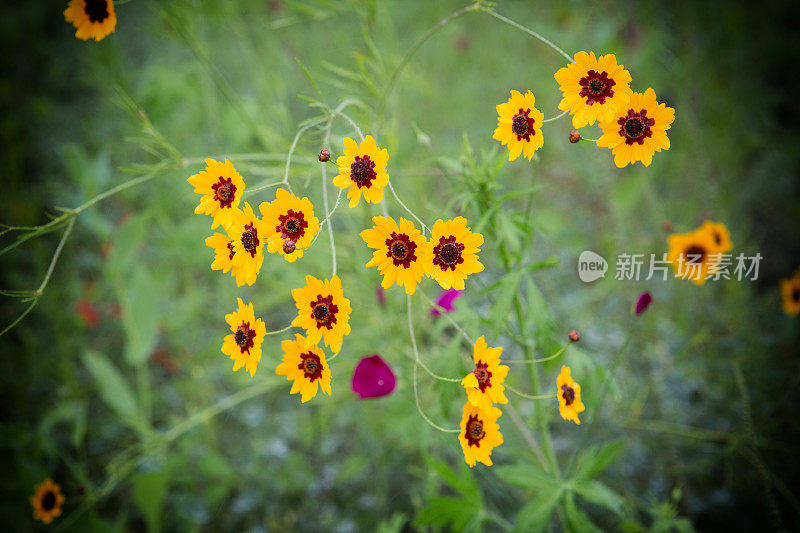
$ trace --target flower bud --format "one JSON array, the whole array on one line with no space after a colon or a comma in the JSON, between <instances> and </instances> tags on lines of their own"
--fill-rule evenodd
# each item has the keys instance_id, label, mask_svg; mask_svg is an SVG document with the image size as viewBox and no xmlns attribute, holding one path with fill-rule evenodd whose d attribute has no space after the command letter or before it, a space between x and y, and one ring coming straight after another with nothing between
<instances>
[{"instance_id":1,"label":"flower bud","mask_svg":"<svg viewBox=\"0 0 800 533\"><path fill-rule=\"evenodd\" d=\"M581 136L580 132L577 130L572 130L569 135L569 141L574 144L580 141L582 137Z\"/></svg>"},{"instance_id":2,"label":"flower bud","mask_svg":"<svg viewBox=\"0 0 800 533\"><path fill-rule=\"evenodd\" d=\"M568 335L571 342L578 342L580 339L580 334L575 330L571 330Z\"/></svg>"},{"instance_id":3,"label":"flower bud","mask_svg":"<svg viewBox=\"0 0 800 533\"><path fill-rule=\"evenodd\" d=\"M324 149L319 152L318 158L320 162L328 162L330 159L330 154L329 150L325 149Z\"/></svg>"},{"instance_id":4,"label":"flower bud","mask_svg":"<svg viewBox=\"0 0 800 533\"><path fill-rule=\"evenodd\" d=\"M283 245L283 249L284 253L289 254L293 253L294 252L296 248L296 243L292 240L286 240Z\"/></svg>"}]
</instances>

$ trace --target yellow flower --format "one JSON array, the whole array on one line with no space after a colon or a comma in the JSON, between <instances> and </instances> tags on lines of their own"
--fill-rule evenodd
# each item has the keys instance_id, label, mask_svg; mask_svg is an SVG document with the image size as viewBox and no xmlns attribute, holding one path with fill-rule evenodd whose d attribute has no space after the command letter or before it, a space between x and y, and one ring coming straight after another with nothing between
<instances>
[{"instance_id":1,"label":"yellow flower","mask_svg":"<svg viewBox=\"0 0 800 533\"><path fill-rule=\"evenodd\" d=\"M301 393L301 404L316 396L319 387L327 394L331 396L331 374L329 366L326 362L324 352L316 346L307 342L301 335L296 334L296 339L282 341L281 346L284 353L282 361L276 369L276 375L284 375L293 382L290 394Z\"/></svg>"},{"instance_id":2,"label":"yellow flower","mask_svg":"<svg viewBox=\"0 0 800 533\"><path fill-rule=\"evenodd\" d=\"M733 247L730 237L730 233L723 223L713 222L706 220L699 230L707 232L712 236L714 246L713 253L724 253L730 251Z\"/></svg>"},{"instance_id":3,"label":"yellow flower","mask_svg":"<svg viewBox=\"0 0 800 533\"><path fill-rule=\"evenodd\" d=\"M98 42L114 31L117 20L112 0L71 0L67 8L64 12L65 20L71 23L77 28L76 37L83 40L93 38Z\"/></svg>"},{"instance_id":4,"label":"yellow flower","mask_svg":"<svg viewBox=\"0 0 800 533\"><path fill-rule=\"evenodd\" d=\"M35 494L28 499L34 508L33 518L41 521L45 524L49 524L53 519L61 514L61 506L65 499L61 491L61 487L53 482L49 477L43 482L35 486Z\"/></svg>"},{"instance_id":5,"label":"yellow flower","mask_svg":"<svg viewBox=\"0 0 800 533\"><path fill-rule=\"evenodd\" d=\"M335 161L339 168L339 173L333 180L333 184L342 189L349 189L347 196L350 200L349 207L352 208L357 206L360 200L362 192L366 201L372 203L380 203L383 198L383 188L388 184L389 178L386 169L388 158L388 150L379 148L371 135L367 135L360 145L350 138L344 138L345 153Z\"/></svg>"},{"instance_id":6,"label":"yellow flower","mask_svg":"<svg viewBox=\"0 0 800 533\"><path fill-rule=\"evenodd\" d=\"M792 278L784 279L780 280L780 285L782 297L783 309L789 316L797 316L800 312L800 268Z\"/></svg>"},{"instance_id":7,"label":"yellow flower","mask_svg":"<svg viewBox=\"0 0 800 533\"><path fill-rule=\"evenodd\" d=\"M329 347L335 353L340 352L343 336L350 334L349 318L351 311L350 300L344 297L339 276L334 275L330 280L319 280L307 274L306 279L307 286L291 290L298 310L298 316L292 321L292 326L305 328L307 335L306 343L311 346L317 345L322 337L324 344Z\"/></svg>"},{"instance_id":8,"label":"yellow flower","mask_svg":"<svg viewBox=\"0 0 800 533\"><path fill-rule=\"evenodd\" d=\"M593 124L598 120L605 122L613 120L615 116L623 112L623 108L630 100L632 93L630 88L631 76L623 65L618 65L614 54L603 55L597 58L593 52L589 53L582 51L574 55L574 62L558 70L553 76L560 85L563 97L558 107L563 111L568 111L573 115L572 122L575 129Z\"/></svg>"},{"instance_id":9,"label":"yellow flower","mask_svg":"<svg viewBox=\"0 0 800 533\"><path fill-rule=\"evenodd\" d=\"M639 160L646 166L650 166L654 152L670 149L670 142L666 133L674 120L675 110L657 102L655 92L650 88L644 93L633 93L628 104L609 121L603 121L598 124L604 133L597 142L597 146L610 148L615 157L615 165L620 168Z\"/></svg>"},{"instance_id":10,"label":"yellow flower","mask_svg":"<svg viewBox=\"0 0 800 533\"><path fill-rule=\"evenodd\" d=\"M505 396L503 383L509 370L509 366L501 365L500 355L503 347L489 348L483 335L474 344L473 360L475 364L475 370L466 376L461 383L465 387L469 403L486 411L490 410L493 403L505 404L509 402Z\"/></svg>"},{"instance_id":11,"label":"yellow flower","mask_svg":"<svg viewBox=\"0 0 800 533\"><path fill-rule=\"evenodd\" d=\"M562 365L560 374L557 379L557 393L559 404L559 412L563 419L568 420L573 420L576 424L580 425L578 414L584 411L585 407L581 400L581 390L580 385L573 380L570 374L570 368Z\"/></svg>"},{"instance_id":12,"label":"yellow flower","mask_svg":"<svg viewBox=\"0 0 800 533\"><path fill-rule=\"evenodd\" d=\"M530 160L533 156L535 151L543 146L542 123L544 117L542 113L534 107L535 99L533 93L527 91L524 95L515 90L510 90L511 98L506 102L496 106L498 117L498 125L493 134L493 139L500 141L502 145L507 145L509 149L509 162L517 159L522 153Z\"/></svg>"},{"instance_id":13,"label":"yellow flower","mask_svg":"<svg viewBox=\"0 0 800 533\"><path fill-rule=\"evenodd\" d=\"M303 257L303 251L311 244L319 229L319 220L314 214L313 205L307 197L299 198L280 187L276 192L276 198L270 203L261 203L259 207L266 233L265 237L269 254L278 252L290 263Z\"/></svg>"},{"instance_id":14,"label":"yellow flower","mask_svg":"<svg viewBox=\"0 0 800 533\"><path fill-rule=\"evenodd\" d=\"M396 283L405 287L406 294L414 294L416 286L424 275L424 268L421 258L427 247L427 239L414 227L413 223L403 218L399 219L399 224L390 217L377 216L372 218L375 226L360 233L361 238L365 241L368 246L375 249L372 259L365 265L369 267L377 267L383 278L381 285L385 290Z\"/></svg>"},{"instance_id":15,"label":"yellow flower","mask_svg":"<svg viewBox=\"0 0 800 533\"><path fill-rule=\"evenodd\" d=\"M458 217L445 223L440 219L435 222L432 229L432 235L423 259L426 275L432 277L445 289L464 290L465 286L464 281L468 275L483 271L484 267L479 261L477 255L484 240L481 234L471 232L464 217Z\"/></svg>"},{"instance_id":16,"label":"yellow flower","mask_svg":"<svg viewBox=\"0 0 800 533\"><path fill-rule=\"evenodd\" d=\"M460 427L459 438L467 464L472 468L478 461L489 466L493 464L490 457L493 449L503 443L503 437L499 430L498 418L503 414L499 409L495 407L485 410L473 405L468 401L464 406Z\"/></svg>"},{"instance_id":17,"label":"yellow flower","mask_svg":"<svg viewBox=\"0 0 800 533\"><path fill-rule=\"evenodd\" d=\"M698 285L704 284L708 275L716 273L720 258L720 253L712 233L701 227L691 232L680 234L673 234L669 236L667 241L669 249L667 259L672 265L675 272L675 277L682 279L688 279Z\"/></svg>"},{"instance_id":18,"label":"yellow flower","mask_svg":"<svg viewBox=\"0 0 800 533\"><path fill-rule=\"evenodd\" d=\"M221 225L226 228L232 221L246 186L243 180L230 161L226 159L223 164L210 158L206 158L206 169L191 176L186 180L195 187L194 192L202 195L200 202L195 209L195 214L206 214L213 217L212 230Z\"/></svg>"},{"instance_id":19,"label":"yellow flower","mask_svg":"<svg viewBox=\"0 0 800 533\"><path fill-rule=\"evenodd\" d=\"M238 309L224 318L229 325L232 334L225 336L221 350L223 354L227 355L234 361L233 372L243 367L254 377L262 352L261 345L266 334L266 328L263 320L255 318L253 306L251 302L245 306L241 298L237 298Z\"/></svg>"},{"instance_id":20,"label":"yellow flower","mask_svg":"<svg viewBox=\"0 0 800 533\"><path fill-rule=\"evenodd\" d=\"M213 249L215 253L215 258L211 265L211 270L220 270L225 274L232 268L234 253L232 240L222 233L213 233L215 234L205 239L205 244Z\"/></svg>"},{"instance_id":21,"label":"yellow flower","mask_svg":"<svg viewBox=\"0 0 800 533\"><path fill-rule=\"evenodd\" d=\"M264 259L263 252L265 229L262 221L254 213L249 203L245 202L243 210L235 210L230 224L228 228L228 233L232 241L232 270L236 277L237 286L252 285L256 280Z\"/></svg>"}]
</instances>

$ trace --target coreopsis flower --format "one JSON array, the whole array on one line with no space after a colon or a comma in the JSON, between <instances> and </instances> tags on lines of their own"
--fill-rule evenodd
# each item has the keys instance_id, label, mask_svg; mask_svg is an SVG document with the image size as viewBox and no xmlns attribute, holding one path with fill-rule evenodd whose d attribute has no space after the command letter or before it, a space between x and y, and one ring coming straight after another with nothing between
<instances>
[{"instance_id":1,"label":"coreopsis flower","mask_svg":"<svg viewBox=\"0 0 800 533\"><path fill-rule=\"evenodd\" d=\"M714 249L712 253L724 253L729 251L733 248L733 244L731 240L729 231L723 223L719 222L713 222L706 219L699 230L708 232L713 237Z\"/></svg>"},{"instance_id":2,"label":"coreopsis flower","mask_svg":"<svg viewBox=\"0 0 800 533\"><path fill-rule=\"evenodd\" d=\"M299 198L280 187L276 192L276 198L270 203L261 203L259 207L266 233L267 250L271 253L279 253L289 262L293 262L303 257L303 251L311 244L319 229L319 220L314 214L313 205L307 197Z\"/></svg>"},{"instance_id":3,"label":"coreopsis flower","mask_svg":"<svg viewBox=\"0 0 800 533\"><path fill-rule=\"evenodd\" d=\"M233 250L233 241L224 234L218 232L213 235L205 239L205 244L214 250L215 256L214 260L211 265L211 270L220 270L226 274L233 266L233 258L235 253Z\"/></svg>"},{"instance_id":4,"label":"coreopsis flower","mask_svg":"<svg viewBox=\"0 0 800 533\"><path fill-rule=\"evenodd\" d=\"M394 391L396 384L396 379L392 369L379 355L375 354L370 356L362 358L355 368L351 383L352 391L362 399L377 398L383 397L390 394Z\"/></svg>"},{"instance_id":5,"label":"coreopsis flower","mask_svg":"<svg viewBox=\"0 0 800 533\"><path fill-rule=\"evenodd\" d=\"M632 92L629 86L632 79L630 74L623 66L618 64L614 53L596 57L594 52L589 53L582 51L575 54L573 63L558 70L554 76L560 87L563 97L558 107L562 111L569 111L572 117L573 127L578 128L593 124L597 121L609 121L623 111L623 107L629 102Z\"/></svg>"},{"instance_id":6,"label":"coreopsis flower","mask_svg":"<svg viewBox=\"0 0 800 533\"><path fill-rule=\"evenodd\" d=\"M471 232L464 217L459 217L452 220L445 222L440 219L435 222L431 230L432 234L423 258L425 273L436 280L442 288L449 289L464 290L465 286L464 280L471 274L483 271L485 266L478 261L478 254L485 238L480 234Z\"/></svg>"},{"instance_id":7,"label":"coreopsis flower","mask_svg":"<svg viewBox=\"0 0 800 533\"><path fill-rule=\"evenodd\" d=\"M224 317L230 328L231 333L224 338L221 350L223 354L228 355L234 362L233 371L237 371L243 366L253 377L255 373L262 354L261 345L266 334L266 327L263 321L255 318L254 311L252 303L244 304L241 298L237 298L238 307L236 311Z\"/></svg>"},{"instance_id":8,"label":"coreopsis flower","mask_svg":"<svg viewBox=\"0 0 800 533\"><path fill-rule=\"evenodd\" d=\"M375 226L360 233L361 237L370 248L374 248L373 257L365 266L370 267L377 267L383 278L381 285L385 290L395 284L404 286L406 294L414 294L417 285L424 275L422 255L427 245L427 240L414 226L412 222L403 218L399 218L399 223L390 217L376 216L372 218Z\"/></svg>"},{"instance_id":9,"label":"coreopsis flower","mask_svg":"<svg viewBox=\"0 0 800 533\"><path fill-rule=\"evenodd\" d=\"M640 161L646 166L650 165L655 151L668 150L671 145L666 133L675 119L675 110L657 102L654 89L648 89L643 93L633 93L628 104L610 120L600 122L599 127L603 130L603 134L597 142L597 146L610 148L614 156L614 161L617 167L622 168L633 162Z\"/></svg>"},{"instance_id":10,"label":"coreopsis flower","mask_svg":"<svg viewBox=\"0 0 800 533\"><path fill-rule=\"evenodd\" d=\"M430 313L431 316L436 317L440 316L444 312L452 312L456 309L454 304L456 299L460 298L464 291L450 288L442 291L435 302L437 307L431 308Z\"/></svg>"},{"instance_id":11,"label":"coreopsis flower","mask_svg":"<svg viewBox=\"0 0 800 533\"><path fill-rule=\"evenodd\" d=\"M650 305L653 301L652 294L648 291L644 291L637 299L635 309L635 313L637 316L645 312Z\"/></svg>"},{"instance_id":12,"label":"coreopsis flower","mask_svg":"<svg viewBox=\"0 0 800 533\"><path fill-rule=\"evenodd\" d=\"M560 374L557 379L557 394L559 405L559 412L563 419L567 420L571 420L580 425L578 414L584 411L585 407L581 399L581 393L580 385L573 380L570 373L570 368L562 365Z\"/></svg>"},{"instance_id":13,"label":"coreopsis flower","mask_svg":"<svg viewBox=\"0 0 800 533\"><path fill-rule=\"evenodd\" d=\"M282 361L276 369L276 374L286 376L288 381L294 381L289 394L301 393L301 404L315 397L320 387L324 393L331 395L331 374L329 366L326 361L324 352L317 346L308 343L306 339L297 333L294 340L282 341L281 346L284 353Z\"/></svg>"},{"instance_id":14,"label":"coreopsis flower","mask_svg":"<svg viewBox=\"0 0 800 533\"><path fill-rule=\"evenodd\" d=\"M783 310L790 316L797 316L800 312L800 270L799 268L792 278L781 279L780 284Z\"/></svg>"},{"instance_id":15,"label":"coreopsis flower","mask_svg":"<svg viewBox=\"0 0 800 533\"><path fill-rule=\"evenodd\" d=\"M682 279L688 279L698 285L704 284L708 275L715 273L720 259L715 239L711 233L700 228L687 233L670 235L667 241L669 249L667 259L672 265L675 272L675 277Z\"/></svg>"},{"instance_id":16,"label":"coreopsis flower","mask_svg":"<svg viewBox=\"0 0 800 533\"><path fill-rule=\"evenodd\" d=\"M211 230L221 225L225 228L233 221L245 189L244 181L231 162L227 159L222 163L208 157L205 161L206 169L189 177L187 181L195 187L194 192L202 195L200 202L195 209L195 214L205 214L213 217Z\"/></svg>"},{"instance_id":17,"label":"coreopsis flower","mask_svg":"<svg viewBox=\"0 0 800 533\"><path fill-rule=\"evenodd\" d=\"M233 218L227 230L232 242L232 253L232 270L236 278L237 286L252 285L256 280L264 259L263 251L265 234L267 233L262 220L255 215L249 203L245 202L243 210L237 210L233 212Z\"/></svg>"},{"instance_id":18,"label":"coreopsis flower","mask_svg":"<svg viewBox=\"0 0 800 533\"><path fill-rule=\"evenodd\" d=\"M333 184L342 189L349 189L346 197L350 199L349 208L357 207L363 192L365 200L371 203L380 203L383 198L383 188L388 184L389 178L386 168L388 161L388 150L379 148L371 135L367 135L360 145L350 138L344 138L344 155L337 158L336 163L339 168L339 173L333 180Z\"/></svg>"},{"instance_id":19,"label":"coreopsis flower","mask_svg":"<svg viewBox=\"0 0 800 533\"><path fill-rule=\"evenodd\" d=\"M501 364L500 356L502 352L502 347L489 348L483 335L477 339L474 346L473 359L476 368L460 381L466 390L469 403L486 411L490 409L493 403L505 404L509 402L504 394L505 388L503 384L510 367Z\"/></svg>"},{"instance_id":20,"label":"coreopsis flower","mask_svg":"<svg viewBox=\"0 0 800 533\"><path fill-rule=\"evenodd\" d=\"M292 321L292 326L305 328L307 335L306 341L311 345L316 345L322 338L327 346L335 353L340 352L343 337L350 333L349 317L351 312L350 300L344 297L340 278L335 275L329 280L319 280L307 274L306 279L307 286L291 290L298 310L298 316Z\"/></svg>"},{"instance_id":21,"label":"coreopsis flower","mask_svg":"<svg viewBox=\"0 0 800 533\"><path fill-rule=\"evenodd\" d=\"M534 152L543 146L542 124L544 117L542 113L534 107L535 98L532 92L527 91L524 95L518 91L510 90L511 96L507 102L497 105L498 123L493 135L493 139L500 141L502 145L507 145L509 150L509 161L515 160L522 154L530 160L533 156Z\"/></svg>"},{"instance_id":22,"label":"coreopsis flower","mask_svg":"<svg viewBox=\"0 0 800 533\"><path fill-rule=\"evenodd\" d=\"M76 37L83 40L93 38L98 42L114 31L117 20L112 0L71 0L67 8L63 13L66 21L72 23L77 30Z\"/></svg>"},{"instance_id":23,"label":"coreopsis flower","mask_svg":"<svg viewBox=\"0 0 800 533\"><path fill-rule=\"evenodd\" d=\"M34 495L28 498L34 509L33 515L34 519L39 520L45 524L49 524L56 517L60 515L62 511L61 507L65 499L61 491L61 487L48 477L44 482L36 485Z\"/></svg>"},{"instance_id":24,"label":"coreopsis flower","mask_svg":"<svg viewBox=\"0 0 800 533\"><path fill-rule=\"evenodd\" d=\"M493 464L490 457L493 449L503 444L503 437L499 430L498 418L502 415L500 409L493 407L487 410L474 405L467 401L464 406L460 426L459 438L467 465L473 467L478 461L489 466Z\"/></svg>"}]
</instances>

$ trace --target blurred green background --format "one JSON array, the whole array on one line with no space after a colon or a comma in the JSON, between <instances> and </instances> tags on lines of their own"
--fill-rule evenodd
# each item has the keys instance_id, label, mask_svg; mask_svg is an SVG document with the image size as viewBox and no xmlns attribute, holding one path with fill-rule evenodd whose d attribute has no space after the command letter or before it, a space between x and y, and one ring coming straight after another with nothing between
<instances>
[{"instance_id":1,"label":"blurred green background","mask_svg":"<svg viewBox=\"0 0 800 533\"><path fill-rule=\"evenodd\" d=\"M425 42L399 77L382 114L375 111L392 72L417 37L465 3L449 1L145 1L117 5L117 31L99 43L78 41L61 13L67 2L3 4L0 91L3 183L0 223L21 226L44 224L57 206L74 207L131 177L131 166L158 161L144 149L140 111L185 159L265 151L275 158L234 161L249 186L281 180L284 159L300 122L316 113L298 94L318 97L295 57L305 64L330 106L352 96L366 103L353 117L390 152L389 170L399 194L427 224L462 213L474 224L486 210L478 197L535 187L535 191L504 203L500 238L488 238L481 257L488 269L470 281L453 317L474 337L483 334L510 359L524 358L497 309L495 282L504 278L497 250L505 244L528 262L557 258L561 267L540 270L523 289L533 329L521 332L546 356L576 328L583 339L566 353L587 405L600 418L591 430L558 419L554 400L540 405L550 411L555 450L562 457L622 439L624 446L601 480L623 498L615 514L594 503L582 508L601 529L735 531L799 528L798 477L798 320L782 314L777 282L800 266L797 71L793 64L800 47L786 1L756 5L744 2L500 2L497 11L541 33L572 54L580 50L614 53L632 74L634 91L653 87L660 101L676 109L669 151L656 154L652 165L615 168L609 150L568 142L569 117L545 125L545 145L532 164L523 159L510 163L491 135L496 123L495 105L507 99L509 89L532 90L545 117L555 116L560 94L552 75L565 60L539 42L479 12L462 15ZM308 274L329 277L330 251L323 237L298 264L267 257L256 285L237 289L231 277L209 270L213 252L203 244L211 219L193 214L197 199L184 179L202 167L192 164L107 199L80 215L43 296L31 314L0 339L0 457L0 529L35 529L28 500L35 484L50 476L67 495L64 514L50 526L74 530L396 531L459 526L458 522L430 518L441 495L478 494L482 510L511 521L532 495L481 464L466 474L456 436L435 432L415 413L404 293L394 286L383 307L376 298L377 273L362 267L371 254L358 236L380 207L341 208L334 217L340 277L353 306L352 331L333 367L333 394L302 405L282 377L274 376L283 336L268 337L256 377L230 371L232 364L219 350L236 297L251 300L270 331L287 326L296 312L290 293ZM578 281L577 256L586 249L605 255L666 252L665 221L682 233L707 220L723 221L731 231L735 251L764 256L756 282L615 281L612 275L591 285ZM464 374L469 350L444 320L430 321L423 298L413 299L422 356L443 376ZM32 239L1 257L0 288L22 290L40 286L61 231ZM382 400L361 401L349 391L352 369L361 357L377 352L398 374L398 390ZM290 182L323 214L316 154L321 147L319 132L302 138L290 174ZM421 400L429 416L450 428L458 424L463 392L420 376ZM507 414L499 421L506 441L492 457L501 466L531 454ZM18 300L3 297L0 317L3 328L26 308ZM631 307L643 290L652 290L656 303L634 322ZM608 372L631 326L637 328L616 375ZM336 156L351 128L337 120L330 147ZM515 409L529 422L531 403L509 394ZM613 384L602 406L591 402L606 380ZM541 369L549 389L562 360ZM270 188L246 199L253 204L273 199ZM515 367L509 380L525 389L525 372ZM429 279L418 289L433 299L439 288ZM570 523L555 515L551 530L570 530ZM477 523L488 531L503 528L501 521ZM477 191L466 176L492 185ZM390 214L405 215L392 200Z\"/></svg>"}]
</instances>

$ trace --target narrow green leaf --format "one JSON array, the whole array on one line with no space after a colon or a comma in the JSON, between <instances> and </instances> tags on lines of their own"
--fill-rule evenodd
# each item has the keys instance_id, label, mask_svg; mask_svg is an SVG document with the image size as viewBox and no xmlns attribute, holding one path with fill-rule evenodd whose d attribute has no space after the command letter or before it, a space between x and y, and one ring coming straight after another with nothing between
<instances>
[{"instance_id":1,"label":"narrow green leaf","mask_svg":"<svg viewBox=\"0 0 800 533\"><path fill-rule=\"evenodd\" d=\"M513 465L501 466L493 467L493 472L506 482L515 485L528 489L540 491L546 491L550 492L559 488L559 483L548 473L536 465L529 463L517 463Z\"/></svg>"},{"instance_id":2,"label":"narrow green leaf","mask_svg":"<svg viewBox=\"0 0 800 533\"><path fill-rule=\"evenodd\" d=\"M445 463L429 457L426 462L439 474L443 481L467 500L480 507L482 499L480 489L477 483L469 473L465 472L460 476L455 472Z\"/></svg>"},{"instance_id":3,"label":"narrow green leaf","mask_svg":"<svg viewBox=\"0 0 800 533\"><path fill-rule=\"evenodd\" d=\"M543 530L550 522L550 518L562 496L562 490L560 488L544 493L527 503L517 514L516 519L515 532L536 533Z\"/></svg>"},{"instance_id":4,"label":"narrow green leaf","mask_svg":"<svg viewBox=\"0 0 800 533\"><path fill-rule=\"evenodd\" d=\"M624 505L624 499L605 485L597 481L593 481L589 483L581 485L575 485L574 489L580 497L590 502L610 510L619 516L622 516Z\"/></svg>"},{"instance_id":5,"label":"narrow green leaf","mask_svg":"<svg viewBox=\"0 0 800 533\"><path fill-rule=\"evenodd\" d=\"M133 491L134 501L141 511L145 518L148 527L148 531L152 533L158 533L161 529L161 522L163 502L168 488L168 477L165 470L158 471L142 472L137 474L133 480Z\"/></svg>"},{"instance_id":6,"label":"narrow green leaf","mask_svg":"<svg viewBox=\"0 0 800 533\"><path fill-rule=\"evenodd\" d=\"M93 378L99 393L104 402L122 418L129 422L136 422L138 418L138 407L133 393L129 385L117 368L102 355L92 352L87 352L83 357L83 361Z\"/></svg>"},{"instance_id":7,"label":"narrow green leaf","mask_svg":"<svg viewBox=\"0 0 800 533\"><path fill-rule=\"evenodd\" d=\"M517 295L521 281L526 272L518 271L512 272L503 277L500 287L500 291L493 307L490 312L490 321L494 326L493 336L496 336L499 332L501 327L506 321L515 297Z\"/></svg>"},{"instance_id":8,"label":"narrow green leaf","mask_svg":"<svg viewBox=\"0 0 800 533\"><path fill-rule=\"evenodd\" d=\"M465 500L447 497L434 497L430 499L430 505L419 513L415 520L415 525L419 526L426 525L444 527L450 524L454 531L458 531L463 530L464 526L476 517L481 508Z\"/></svg>"},{"instance_id":9,"label":"narrow green leaf","mask_svg":"<svg viewBox=\"0 0 800 533\"><path fill-rule=\"evenodd\" d=\"M624 440L618 440L603 445L597 453L592 449L587 450L583 455L576 469L575 479L579 481L589 481L596 477L614 462L624 448Z\"/></svg>"},{"instance_id":10,"label":"narrow green leaf","mask_svg":"<svg viewBox=\"0 0 800 533\"><path fill-rule=\"evenodd\" d=\"M569 528L572 531L582 533L602 533L602 530L597 527L589 518L586 514L579 510L576 505L573 494L569 492L564 499L564 510Z\"/></svg>"}]
</instances>

